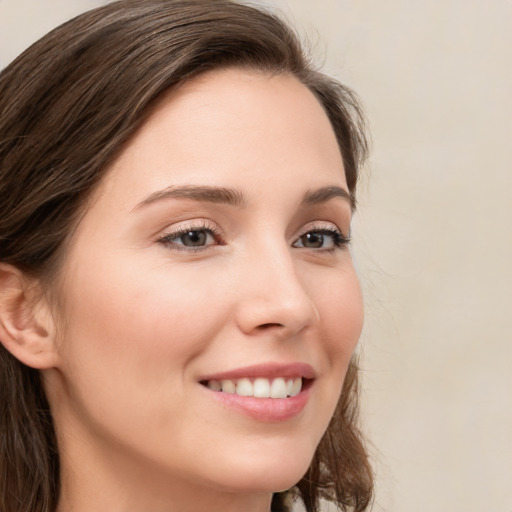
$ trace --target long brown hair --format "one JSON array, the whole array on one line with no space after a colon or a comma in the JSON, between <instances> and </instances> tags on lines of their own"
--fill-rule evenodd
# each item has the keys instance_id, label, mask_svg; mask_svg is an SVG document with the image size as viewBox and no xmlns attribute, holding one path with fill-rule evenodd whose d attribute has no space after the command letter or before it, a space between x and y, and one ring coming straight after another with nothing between
<instances>
[{"instance_id":1,"label":"long brown hair","mask_svg":"<svg viewBox=\"0 0 512 512\"><path fill-rule=\"evenodd\" d=\"M65 244L84 208L85 201L98 184L112 160L147 117L157 98L166 90L211 69L232 66L294 75L317 96L330 120L342 153L349 190L354 197L359 168L367 153L362 113L352 91L315 70L306 56L295 33L275 15L226 0L121 0L81 15L46 35L0 73L0 262L11 264L33 276L50 280L65 252ZM0 512L55 512L59 495L59 454L51 413L38 371L21 364L0 343ZM301 498L308 512L318 511L320 498L337 503L341 510L359 512L368 509L374 482L357 421L357 367L351 362L337 409L305 476L292 490L274 494L272 511L287 511L291 500Z\"/></svg>"}]
</instances>

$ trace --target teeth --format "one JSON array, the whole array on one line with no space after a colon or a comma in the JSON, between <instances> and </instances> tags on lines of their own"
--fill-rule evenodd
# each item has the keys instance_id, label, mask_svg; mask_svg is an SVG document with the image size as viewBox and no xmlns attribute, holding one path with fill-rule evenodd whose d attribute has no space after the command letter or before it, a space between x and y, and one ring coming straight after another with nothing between
<instances>
[{"instance_id":1,"label":"teeth","mask_svg":"<svg viewBox=\"0 0 512 512\"><path fill-rule=\"evenodd\" d=\"M225 380L221 381L222 392L233 394L234 394L236 390L234 382L230 380Z\"/></svg>"},{"instance_id":2,"label":"teeth","mask_svg":"<svg viewBox=\"0 0 512 512\"><path fill-rule=\"evenodd\" d=\"M257 378L254 382L253 386L254 390L253 397L264 398L270 398L270 384L268 379L262 378Z\"/></svg>"},{"instance_id":3,"label":"teeth","mask_svg":"<svg viewBox=\"0 0 512 512\"><path fill-rule=\"evenodd\" d=\"M302 383L301 379L295 379L293 382L292 388L290 394L291 397L298 395L300 392L302 387Z\"/></svg>"},{"instance_id":4,"label":"teeth","mask_svg":"<svg viewBox=\"0 0 512 512\"><path fill-rule=\"evenodd\" d=\"M294 381L293 379L288 379L286 382L286 389L287 395L291 395L292 390Z\"/></svg>"},{"instance_id":5,"label":"teeth","mask_svg":"<svg viewBox=\"0 0 512 512\"><path fill-rule=\"evenodd\" d=\"M236 385L236 394L240 395L241 396L253 396L253 386L250 380L246 378L242 379L240 379Z\"/></svg>"},{"instance_id":6,"label":"teeth","mask_svg":"<svg viewBox=\"0 0 512 512\"><path fill-rule=\"evenodd\" d=\"M288 394L287 391L287 387L284 378L277 378L273 380L273 381L270 387L270 396L273 398L286 398Z\"/></svg>"},{"instance_id":7,"label":"teeth","mask_svg":"<svg viewBox=\"0 0 512 512\"><path fill-rule=\"evenodd\" d=\"M222 390L222 386L220 382L215 380L210 380L212 381L208 381L207 385L209 389L211 389L215 391L220 391Z\"/></svg>"},{"instance_id":8,"label":"teeth","mask_svg":"<svg viewBox=\"0 0 512 512\"><path fill-rule=\"evenodd\" d=\"M214 391L220 391L231 394L236 394L242 396L262 398L284 398L296 396L302 391L302 378L291 379L287 379L280 377L272 380L264 378L257 378L252 381L248 378L244 378L236 380L221 380L223 381L212 380L208 381L206 385L210 389Z\"/></svg>"}]
</instances>

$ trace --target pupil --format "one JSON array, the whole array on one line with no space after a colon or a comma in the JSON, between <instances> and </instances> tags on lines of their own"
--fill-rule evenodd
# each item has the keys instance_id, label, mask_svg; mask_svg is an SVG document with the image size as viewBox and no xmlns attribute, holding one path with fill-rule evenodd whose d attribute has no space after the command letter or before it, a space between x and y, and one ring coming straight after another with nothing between
<instances>
[{"instance_id":1,"label":"pupil","mask_svg":"<svg viewBox=\"0 0 512 512\"><path fill-rule=\"evenodd\" d=\"M205 245L207 234L203 231L190 231L184 235L182 240L186 246L201 246Z\"/></svg>"},{"instance_id":2,"label":"pupil","mask_svg":"<svg viewBox=\"0 0 512 512\"><path fill-rule=\"evenodd\" d=\"M323 246L324 239L323 234L319 233L309 233L305 235L304 246L314 248L319 248Z\"/></svg>"}]
</instances>

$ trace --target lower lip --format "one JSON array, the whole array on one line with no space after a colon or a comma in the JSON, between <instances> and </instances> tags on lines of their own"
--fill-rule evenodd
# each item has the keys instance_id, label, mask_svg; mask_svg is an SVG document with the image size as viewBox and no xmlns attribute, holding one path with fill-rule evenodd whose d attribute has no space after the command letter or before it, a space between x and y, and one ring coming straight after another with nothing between
<instances>
[{"instance_id":1,"label":"lower lip","mask_svg":"<svg viewBox=\"0 0 512 512\"><path fill-rule=\"evenodd\" d=\"M309 399L311 387L304 389L297 395L293 397L283 398L259 398L242 396L218 391L214 391L204 387L205 390L215 399L224 405L253 419L263 422L275 423L287 421L299 415L306 405Z\"/></svg>"}]
</instances>

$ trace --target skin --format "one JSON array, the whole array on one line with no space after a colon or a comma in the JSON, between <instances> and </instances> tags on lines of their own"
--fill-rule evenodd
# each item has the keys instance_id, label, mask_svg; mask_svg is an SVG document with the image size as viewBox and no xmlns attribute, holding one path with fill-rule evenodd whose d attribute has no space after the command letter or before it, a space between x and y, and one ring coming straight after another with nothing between
<instances>
[{"instance_id":1,"label":"skin","mask_svg":"<svg viewBox=\"0 0 512 512\"><path fill-rule=\"evenodd\" d=\"M53 295L55 363L43 372L45 386L54 415L62 461L62 492L58 512L105 510L113 512L268 511L272 492L292 487L305 472L336 405L349 361L360 334L363 314L360 288L347 245L334 246L334 236L326 233L321 247L304 247L305 234L330 229L349 235L351 203L340 195L305 207L300 205L308 191L335 186L347 191L342 161L335 137L324 111L309 90L289 75L270 76L233 68L207 73L181 86L161 99L147 122L121 153L92 197L87 210L72 238ZM220 404L198 381L201 376L265 362L306 362L317 373L305 408L293 418L278 422L260 421ZM244 197L243 205L173 197L156 199L155 193L172 187L191 186L228 187ZM207 236L205 245L192 250L175 233L183 228L201 230Z\"/></svg>"}]
</instances>

